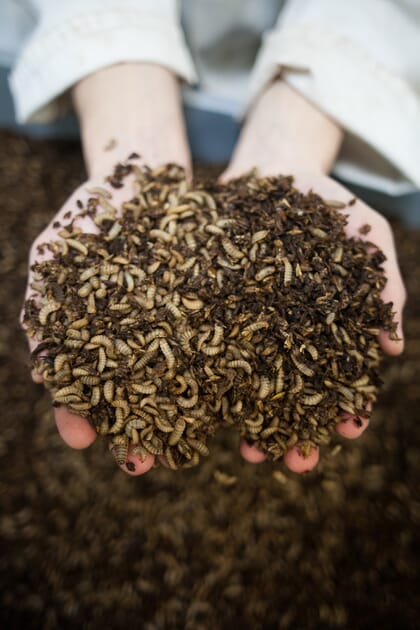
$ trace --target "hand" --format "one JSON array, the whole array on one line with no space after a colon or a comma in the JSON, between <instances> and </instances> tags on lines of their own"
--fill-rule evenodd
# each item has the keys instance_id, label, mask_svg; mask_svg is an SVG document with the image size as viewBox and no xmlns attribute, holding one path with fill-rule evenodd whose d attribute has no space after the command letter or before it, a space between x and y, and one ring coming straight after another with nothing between
<instances>
[{"instance_id":1,"label":"hand","mask_svg":"<svg viewBox=\"0 0 420 630\"><path fill-rule=\"evenodd\" d=\"M30 250L29 263L30 267L36 262L40 262L54 256L46 247L43 254L38 253L38 246L58 239L57 230L52 226L58 221L62 226L68 224L72 217L78 213L77 200L81 201L85 207L90 194L86 190L96 186L100 186L108 190L112 195L110 202L118 208L125 201L129 200L132 189L129 176L125 179L126 185L120 189L115 189L105 182L103 178L88 181L77 189L53 218L50 223L35 240ZM87 419L70 412L65 406L54 407L55 422L60 435L67 445L75 449L83 449L91 445L98 435ZM130 475L139 475L148 471L154 465L154 456L148 454L144 462L141 462L138 456L133 454L130 447L128 461L135 466L135 470L129 470L125 464L120 468ZM89 217L75 219L74 226L80 227L85 233L97 233L98 229ZM31 297L39 298L39 294L30 287L33 280L33 273L30 269L28 279L25 300ZM28 338L31 352L35 349L40 340ZM32 376L34 382L42 383L42 377L33 369ZM21 322L24 329L23 314L23 309L21 315ZM70 217L67 213L72 213Z\"/></svg>"},{"instance_id":2,"label":"hand","mask_svg":"<svg viewBox=\"0 0 420 630\"><path fill-rule=\"evenodd\" d=\"M75 109L80 123L84 156L89 177L88 181L76 190L31 246L29 265L53 255L47 250L41 256L37 250L38 245L58 239L53 224L58 221L63 225L69 223L66 212L77 213L77 199L85 205L90 194L85 189L97 186L105 187L112 195L111 203L118 208L131 197L131 187L130 176L126 178L124 187L116 190L104 182L106 176L112 173L113 168L119 161L125 161L133 151L140 152L142 162L153 168L169 162L175 162L183 166L189 175L191 167L191 162L183 118L177 78L168 70L155 64L139 63L123 63L107 67L86 77L73 87L72 94ZM70 412L62 406L54 409L55 419L60 436L72 448L80 449L88 447L96 438L96 432L86 419ZM139 475L148 471L154 464L154 457L149 454L143 463L129 449L128 461L136 467L124 465L120 467L129 475ZM86 232L96 232L97 228L89 218L75 220L75 225L80 227ZM30 271L26 299L34 293L30 287L34 275ZM37 340L29 339L31 352L36 346ZM41 382L39 375L33 374L34 381Z\"/></svg>"},{"instance_id":3,"label":"hand","mask_svg":"<svg viewBox=\"0 0 420 630\"><path fill-rule=\"evenodd\" d=\"M241 176L256 167L261 176L291 174L295 177L294 185L305 194L311 189L323 198L341 201L347 204L353 196L348 190L327 176L333 165L343 137L343 132L335 122L279 79L267 87L249 114L230 164L222 176L222 181ZM358 199L350 209L345 208L343 212L350 215L345 232L350 237L364 238L374 243L383 251L387 258L384 267L388 282L382 293L383 302L393 302L396 319L399 323L398 333L400 341L391 340L385 331L380 331L379 342L386 354L399 355L403 349L402 314L406 298L406 293L399 269L392 232L385 218ZM313 469L319 461L319 449L315 447L305 460L297 444L284 455L284 463L292 471L300 473ZM349 439L360 437L368 425L368 418L361 418L361 422L355 422L355 417L343 413L336 429L339 434ZM256 463L264 461L266 457L262 451L242 440L240 447L241 454L249 462ZM364 237L358 231L363 224L369 224L372 230Z\"/></svg>"},{"instance_id":4,"label":"hand","mask_svg":"<svg viewBox=\"0 0 420 630\"><path fill-rule=\"evenodd\" d=\"M399 355L403 350L404 344L402 326L403 310L406 298L406 293L399 269L393 236L389 223L384 217L358 199L355 204L340 211L348 215L348 221L345 231L349 238L353 237L371 241L381 249L387 257L384 266L387 282L381 296L385 303L392 302L396 321L398 321L398 334L399 340L392 340L386 331L381 331L379 335L379 342L384 352L389 355ZM345 188L329 177L319 173L300 175L295 175L294 185L303 193L307 193L311 189L325 199L332 199L348 203L354 196ZM290 470L299 473L313 469L319 461L319 448L314 448L308 458L303 458L298 444L284 455L284 463ZM342 413L340 422L336 426L337 432L344 437L350 439L358 438L365 430L369 423L368 418L360 418L361 423L348 413ZM264 461L266 457L262 451L242 440L240 447L241 454L249 462L256 463ZM371 228L370 232L364 237L358 230L365 224L369 224ZM274 172L263 173L273 175Z\"/></svg>"}]
</instances>

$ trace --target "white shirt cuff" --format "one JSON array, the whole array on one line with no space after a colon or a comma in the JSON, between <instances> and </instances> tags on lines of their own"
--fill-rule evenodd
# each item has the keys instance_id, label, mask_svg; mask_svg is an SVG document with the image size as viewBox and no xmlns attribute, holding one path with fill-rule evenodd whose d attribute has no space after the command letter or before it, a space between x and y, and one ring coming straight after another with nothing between
<instances>
[{"instance_id":1,"label":"white shirt cuff","mask_svg":"<svg viewBox=\"0 0 420 630\"><path fill-rule=\"evenodd\" d=\"M143 62L154 63L167 67L183 80L191 84L197 80L195 69L180 26L170 16L164 17L144 11L121 7L70 16L45 32L45 28L39 27L22 52L9 80L14 99L18 123L52 121L70 108L69 89L82 78L101 68L121 62Z\"/></svg>"},{"instance_id":2,"label":"white shirt cuff","mask_svg":"<svg viewBox=\"0 0 420 630\"><path fill-rule=\"evenodd\" d=\"M416 185L420 188L420 101L410 84L371 56L368 51L347 38L319 27L303 25L287 27L268 33L252 74L248 102L248 108L269 82L282 70L286 81L323 111L332 117L347 131L360 138Z\"/></svg>"}]
</instances>

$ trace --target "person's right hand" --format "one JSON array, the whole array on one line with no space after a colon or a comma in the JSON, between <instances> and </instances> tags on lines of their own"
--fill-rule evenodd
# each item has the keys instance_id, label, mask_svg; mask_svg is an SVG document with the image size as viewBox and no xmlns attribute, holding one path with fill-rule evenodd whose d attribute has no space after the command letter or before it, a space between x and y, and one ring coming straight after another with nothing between
<instances>
[{"instance_id":1,"label":"person's right hand","mask_svg":"<svg viewBox=\"0 0 420 630\"><path fill-rule=\"evenodd\" d=\"M80 201L86 208L87 199L92 196L86 190L98 186L107 189L112 195L110 203L119 209L122 203L129 200L132 196L132 188L129 175L125 181L126 185L120 189L113 188L108 183L104 184L104 178L88 181L76 190L52 219L49 224L34 241L30 249L29 264L30 268L37 262L52 258L53 254L45 247L42 254L38 252L38 247L46 243L58 240L57 230L53 226L57 221L63 226L68 225L72 218L80 212L76 201ZM87 419L73 413L64 406L54 407L55 422L59 433L68 446L75 449L83 449L91 445L97 436L96 431ZM130 475L140 475L148 471L154 465L154 457L150 453L142 463L138 455L133 454L130 447L127 462L131 462L128 469L127 464L121 465L122 470ZM73 225L80 227L85 233L93 233L98 232L98 228L89 217L80 217L75 220ZM39 293L32 289L31 285L34 280L33 271L29 271L25 300L33 296L35 300L39 299ZM33 369L31 378L37 383L42 383L42 376ZM31 353L39 343L38 339L28 338ZM26 329L24 321L24 309L22 309L20 317L22 327Z\"/></svg>"}]
</instances>

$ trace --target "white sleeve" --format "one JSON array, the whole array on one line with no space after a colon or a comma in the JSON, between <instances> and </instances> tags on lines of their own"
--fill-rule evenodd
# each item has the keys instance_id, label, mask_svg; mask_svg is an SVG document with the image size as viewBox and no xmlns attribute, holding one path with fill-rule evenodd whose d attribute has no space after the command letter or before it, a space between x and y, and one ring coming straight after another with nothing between
<instances>
[{"instance_id":1,"label":"white sleeve","mask_svg":"<svg viewBox=\"0 0 420 630\"><path fill-rule=\"evenodd\" d=\"M401 0L353 0L349 2L338 2L334 0L289 0L274 29L266 35L251 76L248 107L267 83L281 71L284 80L339 123L349 134L348 146L352 146L359 155L364 152L356 144L364 145L370 152L388 163L388 173L393 172L389 165L420 188L420 66L418 62L420 50L420 5ZM357 177L357 164L348 164L348 171ZM361 179L364 165L359 174Z\"/></svg>"},{"instance_id":2,"label":"white sleeve","mask_svg":"<svg viewBox=\"0 0 420 630\"><path fill-rule=\"evenodd\" d=\"M101 68L120 62L139 61L160 64L170 69L179 77L188 82L196 82L196 73L179 22L177 0L70 0L35 0L33 4L37 10L39 19L35 30L24 46L9 79L11 89L14 99L17 119L20 123L50 121L69 109L70 103L68 90L81 78Z\"/></svg>"}]
</instances>

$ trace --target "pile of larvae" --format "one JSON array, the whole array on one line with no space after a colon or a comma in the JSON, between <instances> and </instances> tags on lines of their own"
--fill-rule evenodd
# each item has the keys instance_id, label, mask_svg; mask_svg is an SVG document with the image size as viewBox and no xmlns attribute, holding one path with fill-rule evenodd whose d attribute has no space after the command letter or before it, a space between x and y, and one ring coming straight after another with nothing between
<instances>
[{"instance_id":1,"label":"pile of larvae","mask_svg":"<svg viewBox=\"0 0 420 630\"><path fill-rule=\"evenodd\" d=\"M182 169L173 163L154 170L128 162L117 166L106 188L94 188L85 207L79 200L71 221L58 227L57 240L46 245L53 254L32 266L34 294L25 302L25 323L30 335L40 341L31 358L55 402L88 419L99 434L108 438L110 448L119 465L125 462L130 444L143 461L148 453L164 456L171 469L192 467L208 454L208 439L223 426L232 426L275 461L297 443L306 457L314 446L328 444L342 412L365 416L380 387L378 331L382 328L396 336L391 304L384 304L379 295L386 282L382 267L385 255L370 243L345 237L346 216L336 209L345 204L325 201L311 191L306 196L293 187L292 177L258 178L255 172L226 184L188 182ZM72 223L76 215L90 215L99 233L84 233ZM119 208L112 206L112 188L127 188L126 201Z\"/></svg>"}]
</instances>

